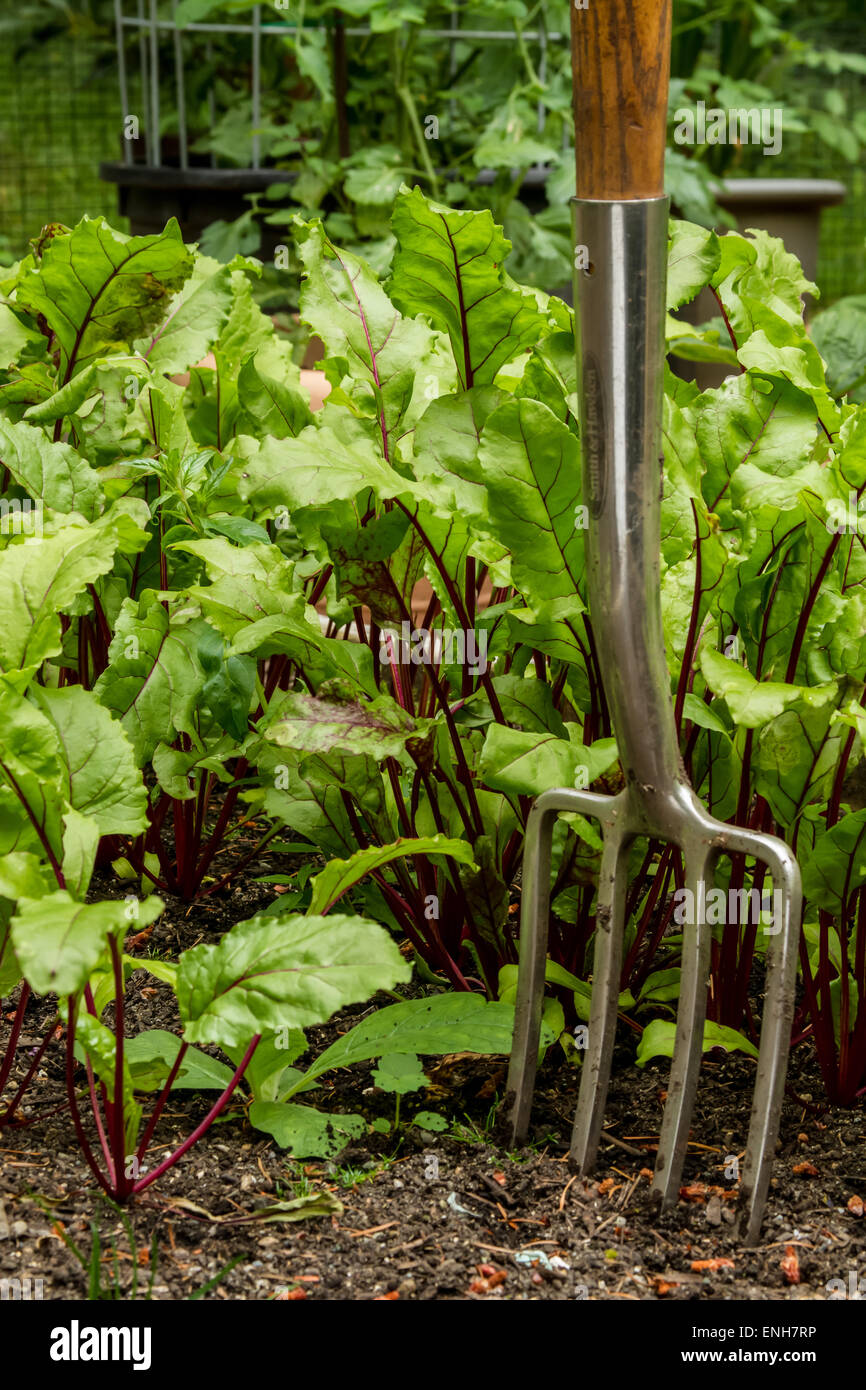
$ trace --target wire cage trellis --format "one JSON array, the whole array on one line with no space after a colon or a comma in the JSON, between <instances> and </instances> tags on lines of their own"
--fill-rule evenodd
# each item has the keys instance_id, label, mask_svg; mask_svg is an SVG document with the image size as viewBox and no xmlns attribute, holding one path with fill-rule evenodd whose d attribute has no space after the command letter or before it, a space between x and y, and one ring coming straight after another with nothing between
<instances>
[{"instance_id":1,"label":"wire cage trellis","mask_svg":"<svg viewBox=\"0 0 866 1390\"><path fill-rule=\"evenodd\" d=\"M182 22L177 21L178 0L169 0L170 10L158 0L135 0L135 13L126 13L127 0L114 0L120 103L124 113L131 112L132 73L127 38L134 35L132 63L137 69L146 164L153 169L164 167L164 150L160 132L161 94L166 59L165 50L169 45L177 128L177 157L181 170L190 166L190 146L186 70L190 40L204 38L207 57L211 57L211 41L216 35L236 36L249 55L249 97L250 101L249 170L259 170L263 164L261 140L263 45L270 41L291 39L300 34L330 34L340 46L347 39L368 39L380 32L367 25L347 25L338 10L329 24L272 19L275 5L252 4L248 17ZM465 42L534 45L538 54L536 73L542 88L547 78L549 50L555 47L567 50L567 33L547 30L542 20L534 29L521 30L463 26L459 9L450 11L448 26L419 26L424 39L447 46L452 76L456 73L458 45ZM536 99L537 129L543 131L549 107L542 89ZM133 141L123 140L123 160L128 166L134 162ZM212 91L209 95L211 124L216 121L217 113Z\"/></svg>"}]
</instances>

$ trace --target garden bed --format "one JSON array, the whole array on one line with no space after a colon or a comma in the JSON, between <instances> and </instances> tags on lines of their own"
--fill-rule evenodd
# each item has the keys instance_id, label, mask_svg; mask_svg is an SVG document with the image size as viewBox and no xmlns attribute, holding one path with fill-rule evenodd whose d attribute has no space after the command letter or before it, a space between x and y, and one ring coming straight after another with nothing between
<instances>
[{"instance_id":1,"label":"garden bed","mask_svg":"<svg viewBox=\"0 0 866 1390\"><path fill-rule=\"evenodd\" d=\"M140 1279L148 1285L153 1238L158 1252L153 1298L187 1299L235 1259L240 1260L205 1297L213 1299L702 1299L792 1300L829 1298L828 1282L862 1277L866 1255L866 1225L847 1205L866 1190L863 1156L866 1120L861 1110L809 1116L793 1097L786 1104L763 1241L755 1250L740 1247L731 1221L731 1203L703 1189L734 1189L723 1177L725 1153L745 1135L754 1072L746 1061L705 1067L684 1181L691 1199L662 1214L649 1193L652 1136L658 1132L664 1071L637 1071L622 1050L617 1057L607 1121L614 1136L642 1135L640 1156L612 1143L603 1144L596 1176L587 1184L569 1172L565 1150L576 1092L573 1072L541 1073L534 1126L537 1149L510 1155L485 1134L494 1096L501 1093L504 1064L488 1059L445 1059L433 1072L439 1104L464 1137L422 1135L408 1127L398 1143L378 1135L352 1146L335 1164L294 1163L244 1123L242 1110L214 1128L185 1160L128 1210L136 1246L116 1214L95 1199L94 1186L61 1116L7 1136L2 1146L0 1278L43 1277L45 1299L87 1298L88 1279L58 1234L61 1227L86 1255L91 1251L91 1218L98 1212L104 1284L110 1288L115 1250L120 1287L129 1298L133 1250L137 1248ZM280 1198L329 1192L343 1210L289 1225L258 1222L255 1213ZM327 1102L380 1113L387 1098L364 1097L371 1079L362 1065L340 1076ZM202 1113L201 1102L178 1101L166 1129L180 1137ZM815 1070L794 1057L790 1077L796 1090L818 1089ZM159 1026L165 1021L158 1007L137 1010L141 1022Z\"/></svg>"},{"instance_id":2,"label":"garden bed","mask_svg":"<svg viewBox=\"0 0 866 1390\"><path fill-rule=\"evenodd\" d=\"M663 1299L796 1300L829 1298L829 1281L863 1277L866 1261L865 1108L827 1110L820 1103L820 1075L805 1048L794 1052L763 1237L754 1250L740 1245L734 1219L735 1182L724 1174L729 1155L743 1152L755 1068L744 1057L705 1061L680 1201L674 1211L661 1213L649 1189L666 1079L664 1068L637 1069L627 1040L617 1050L599 1163L591 1182L572 1175L566 1157L579 1072L552 1056L539 1075L530 1146L514 1154L503 1147L495 1109L504 1092L506 1059L460 1054L426 1061L431 1088L407 1099L399 1134L370 1133L330 1162L293 1160L246 1123L242 1104L235 1105L182 1162L125 1211L134 1240L119 1215L101 1200L61 1110L0 1140L0 1278L42 1277L45 1299L86 1298L89 1280L61 1237L61 1231L89 1256L94 1218L100 1232L103 1283L130 1296L134 1253L143 1287L149 1285L153 1240L157 1241L153 1299L187 1299L237 1259L207 1299ZM168 957L220 933L274 895L266 885L246 885L202 906L170 901L148 944ZM394 1099L375 1089L369 1062L333 1073L316 1103L327 1111L360 1111L370 1122L393 1115ZM173 995L143 970L132 975L127 998L127 1030L178 1027ZM343 1208L289 1224L259 1219L278 1201L320 1194ZM177 1143L200 1120L207 1106L181 1092L173 1096L159 1141ZM343 1012L307 1035L315 1056L387 997ZM449 1122L441 1134L422 1133L410 1123L415 1110L433 1104ZM63 1066L59 1051L45 1064L50 1080L42 1099L63 1106Z\"/></svg>"},{"instance_id":3,"label":"garden bed","mask_svg":"<svg viewBox=\"0 0 866 1390\"><path fill-rule=\"evenodd\" d=\"M668 377L660 588L678 744L694 789L717 819L785 837L801 864L805 902L790 1093L762 1246L743 1252L728 1218L748 1122L765 965L776 929L762 868L737 855L719 865L704 1076L679 1207L662 1219L648 1194L681 981L684 865L676 845L638 840L631 858L619 1011L624 1021L599 1171L588 1186L570 1178L566 1157L592 986L600 838L587 820L563 816L554 843L542 1065L530 1151L509 1157L497 1129L514 1022L524 832L533 798L554 786L617 794L624 786L588 614L573 313L508 279L506 241L488 213L443 209L410 190L395 201L393 269L381 277L312 223L295 228L305 278L299 314L325 354L308 377L251 293L256 264L221 265L188 249L173 225L156 238L129 239L101 221L48 230L36 253L5 278L0 433L11 523L2 531L0 654L0 954L4 1276L47 1280L47 1297L90 1288L64 1234L88 1264L94 1219L103 1257L90 1295L133 1294L133 1268L160 1298L189 1297L224 1270L208 1297L355 1297L826 1298L828 1281L859 1272L866 1033L866 816L854 782L864 763L861 498L866 413L829 388L800 312L808 283L777 241L670 225L669 308L674 312L709 284L726 320L699 332L670 316L668 345L735 369L726 386L705 392ZM96 1181L128 1205L127 1217L97 1201Z\"/></svg>"}]
</instances>

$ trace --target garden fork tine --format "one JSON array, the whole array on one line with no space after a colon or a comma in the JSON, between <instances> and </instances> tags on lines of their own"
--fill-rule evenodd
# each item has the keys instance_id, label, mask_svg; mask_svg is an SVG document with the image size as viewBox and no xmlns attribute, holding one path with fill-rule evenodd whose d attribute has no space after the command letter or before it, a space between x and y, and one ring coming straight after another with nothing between
<instances>
[{"instance_id":1,"label":"garden fork tine","mask_svg":"<svg viewBox=\"0 0 866 1390\"><path fill-rule=\"evenodd\" d=\"M637 836L672 841L683 854L695 911L684 932L676 1038L653 1185L665 1204L677 1199L701 1061L711 945L705 898L720 854L743 852L768 864L781 900L769 953L765 1015L742 1186L746 1240L757 1239L780 1117L792 1013L801 902L799 870L791 850L777 838L727 825L710 816L692 791L680 757L662 631L659 564L661 467L660 446L668 202L662 192L671 0L607 0L571 13L575 70L579 198L575 198L576 266L575 292L579 411L587 524L587 586L601 673L625 778L625 789L615 798L564 788L539 796L529 817L525 854L517 1008L508 1088L513 1140L526 1137L537 1058L546 960L553 821L561 809L596 817L603 825L603 851L598 894L592 1011L571 1150L572 1161L585 1173L595 1161L612 1060L624 929L627 847Z\"/></svg>"}]
</instances>

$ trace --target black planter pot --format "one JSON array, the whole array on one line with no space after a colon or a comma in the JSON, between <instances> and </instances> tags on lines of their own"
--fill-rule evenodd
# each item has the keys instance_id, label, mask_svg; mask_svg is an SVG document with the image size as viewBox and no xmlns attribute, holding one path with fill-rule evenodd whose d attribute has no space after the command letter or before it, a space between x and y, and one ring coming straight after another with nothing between
<instances>
[{"instance_id":1,"label":"black planter pot","mask_svg":"<svg viewBox=\"0 0 866 1390\"><path fill-rule=\"evenodd\" d=\"M274 169L221 169L202 164L182 169L169 164L152 167L140 162L126 163L118 161L100 163L100 178L119 187L119 214L129 219L131 232L135 235L156 234L172 216L176 218L186 241L197 241L206 226L216 220L233 221L250 209L245 195L259 193L276 184L290 185L296 178L295 171ZM546 190L547 168L537 167L527 171L518 195L532 215L547 207ZM276 247L286 241L286 229L261 223L262 240L257 255L264 259L271 258ZM476 179L478 187L490 186L496 177L493 171L481 170ZM449 171L440 170L444 178ZM562 293L562 287L552 291Z\"/></svg>"},{"instance_id":2,"label":"black planter pot","mask_svg":"<svg viewBox=\"0 0 866 1390\"><path fill-rule=\"evenodd\" d=\"M293 171L270 169L220 169L207 166L182 169L169 166L150 167L145 164L110 162L100 164L100 178L118 186L120 214L129 219L132 235L146 235L160 233L171 216L176 218L186 241L198 241L204 229L215 220L233 221L250 209L245 195L258 192L279 183L291 184L296 177ZM262 240L258 253L262 257L272 257L276 246L285 241L285 230L261 224Z\"/></svg>"}]
</instances>

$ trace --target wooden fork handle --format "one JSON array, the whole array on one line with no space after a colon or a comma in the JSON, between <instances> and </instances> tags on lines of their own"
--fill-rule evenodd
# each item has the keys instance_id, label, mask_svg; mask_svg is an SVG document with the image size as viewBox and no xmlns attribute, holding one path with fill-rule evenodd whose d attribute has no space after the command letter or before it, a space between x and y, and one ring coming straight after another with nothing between
<instances>
[{"instance_id":1,"label":"wooden fork handle","mask_svg":"<svg viewBox=\"0 0 866 1390\"><path fill-rule=\"evenodd\" d=\"M578 8L572 0L571 18L578 197L590 199L619 200L660 197L664 192L664 169L670 54L672 0L584 0L586 8Z\"/></svg>"}]
</instances>

